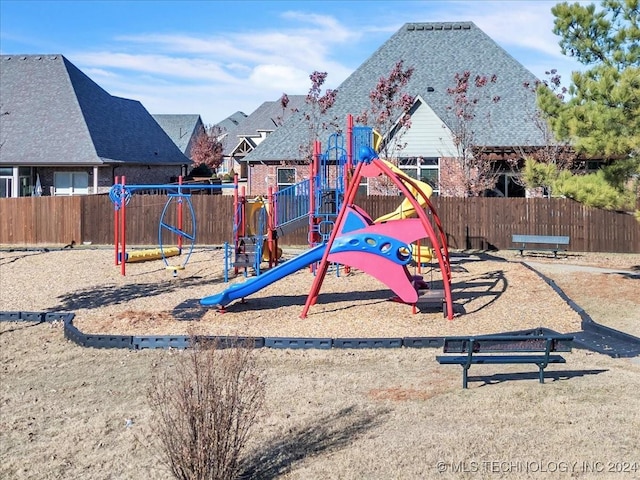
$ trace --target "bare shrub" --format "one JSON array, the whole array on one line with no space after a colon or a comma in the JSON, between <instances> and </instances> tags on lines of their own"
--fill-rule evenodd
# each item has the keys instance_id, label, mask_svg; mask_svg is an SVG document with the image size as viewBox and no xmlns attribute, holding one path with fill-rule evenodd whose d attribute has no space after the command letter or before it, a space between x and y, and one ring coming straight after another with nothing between
<instances>
[{"instance_id":1,"label":"bare shrub","mask_svg":"<svg viewBox=\"0 0 640 480\"><path fill-rule=\"evenodd\" d=\"M257 365L253 350L248 342L241 342L239 347L227 348L218 341L196 341L194 337L190 348L180 354L174 368L167 368L153 376L148 398L154 417L153 429L159 441L157 446L161 461L178 480L203 480L232 479L238 476L241 457L251 428L256 422L264 401L265 387L263 372Z\"/></svg>"}]
</instances>

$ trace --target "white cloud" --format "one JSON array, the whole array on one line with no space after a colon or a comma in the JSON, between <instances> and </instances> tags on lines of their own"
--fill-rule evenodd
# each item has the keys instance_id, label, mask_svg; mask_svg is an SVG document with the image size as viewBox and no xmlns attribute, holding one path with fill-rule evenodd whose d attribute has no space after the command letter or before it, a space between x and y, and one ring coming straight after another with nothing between
<instances>
[{"instance_id":1,"label":"white cloud","mask_svg":"<svg viewBox=\"0 0 640 480\"><path fill-rule=\"evenodd\" d=\"M308 29L300 28L299 32L306 36L312 35L312 37L317 39L322 38L327 40L333 43L342 43L354 40L360 35L357 31L342 24L335 18L327 15L311 14L305 13L298 11L286 11L281 16L285 19L309 23L318 27L313 29ZM317 36L322 34L322 37Z\"/></svg>"},{"instance_id":2,"label":"white cloud","mask_svg":"<svg viewBox=\"0 0 640 480\"><path fill-rule=\"evenodd\" d=\"M115 73L103 68L84 68L83 71L86 75L95 80L97 78L113 78L117 76Z\"/></svg>"},{"instance_id":3,"label":"white cloud","mask_svg":"<svg viewBox=\"0 0 640 480\"><path fill-rule=\"evenodd\" d=\"M269 90L279 89L282 92L302 93L298 91L300 85L307 84L307 91L309 83L307 72L292 66L274 65L260 65L255 67L249 79L250 83L257 87L267 88Z\"/></svg>"},{"instance_id":4,"label":"white cloud","mask_svg":"<svg viewBox=\"0 0 640 480\"><path fill-rule=\"evenodd\" d=\"M309 75L315 70L329 72L324 88L336 88L356 67L405 22L424 21L458 21L471 20L541 79L545 69L557 68L568 82L570 70L577 69L575 62L561 55L557 37L552 33L553 21L550 9L556 2L548 0L532 1L471 1L372 3L360 17L335 16L291 10L280 14L283 23L276 28L246 29L239 31L217 30L215 34L172 32L116 36L109 46L99 51L84 50L66 56L98 81L112 94L140 100L153 113L180 113L195 107L207 123L214 123L239 109L249 114L264 101L275 100L284 92L291 94L306 94L311 86ZM345 59L345 52L357 52L358 58L350 66Z\"/></svg>"},{"instance_id":5,"label":"white cloud","mask_svg":"<svg viewBox=\"0 0 640 480\"><path fill-rule=\"evenodd\" d=\"M98 51L79 51L67 57L87 72L92 71L96 81L112 94L139 100L153 113L177 113L188 110L190 104L199 109L205 122L213 123L240 109L249 114L263 102L277 99L282 93L295 94L306 94L311 86L309 75L316 70L329 72L324 88L336 88L353 70L335 59L335 49L355 40L361 35L331 16L289 11L281 15L286 23L282 28L234 32L219 32L215 35L175 33L167 34L160 33L118 36L109 49Z\"/></svg>"},{"instance_id":6,"label":"white cloud","mask_svg":"<svg viewBox=\"0 0 640 480\"><path fill-rule=\"evenodd\" d=\"M523 2L513 2L514 10L507 14L497 12L498 5L494 5L490 10L474 17L474 22L486 33L497 42L503 45L510 45L527 48L554 57L562 57L559 45L559 37L553 34L553 19L548 10L542 6Z\"/></svg>"},{"instance_id":7,"label":"white cloud","mask_svg":"<svg viewBox=\"0 0 640 480\"><path fill-rule=\"evenodd\" d=\"M103 69L108 68L161 75L161 76L214 81L230 81L234 78L225 72L217 63L197 58L172 57L164 55L129 54L106 52L84 52L72 54L71 58L84 66Z\"/></svg>"}]
</instances>

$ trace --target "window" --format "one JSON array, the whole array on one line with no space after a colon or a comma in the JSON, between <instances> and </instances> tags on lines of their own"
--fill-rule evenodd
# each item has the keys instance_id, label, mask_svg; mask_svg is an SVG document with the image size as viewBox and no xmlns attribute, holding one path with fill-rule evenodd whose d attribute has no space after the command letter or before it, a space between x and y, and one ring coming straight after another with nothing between
<instances>
[{"instance_id":1,"label":"window","mask_svg":"<svg viewBox=\"0 0 640 480\"><path fill-rule=\"evenodd\" d=\"M19 167L18 170L19 191L18 195L22 197L27 196L31 196L33 191L32 178L32 173L30 167Z\"/></svg>"},{"instance_id":2,"label":"window","mask_svg":"<svg viewBox=\"0 0 640 480\"><path fill-rule=\"evenodd\" d=\"M587 171L592 172L596 171L602 168L603 166L603 162L601 161L587 161L586 163L586 167Z\"/></svg>"},{"instance_id":3,"label":"window","mask_svg":"<svg viewBox=\"0 0 640 480\"><path fill-rule=\"evenodd\" d=\"M295 184L296 174L295 168L277 168L277 190L279 191L287 187Z\"/></svg>"},{"instance_id":4,"label":"window","mask_svg":"<svg viewBox=\"0 0 640 480\"><path fill-rule=\"evenodd\" d=\"M75 195L88 194L89 177L87 172L55 172L54 177L54 195Z\"/></svg>"},{"instance_id":5,"label":"window","mask_svg":"<svg viewBox=\"0 0 640 480\"><path fill-rule=\"evenodd\" d=\"M401 157L399 160L399 168L409 176L430 185L433 190L433 196L438 196L439 192L439 159L434 157Z\"/></svg>"},{"instance_id":6,"label":"window","mask_svg":"<svg viewBox=\"0 0 640 480\"><path fill-rule=\"evenodd\" d=\"M0 167L0 197L5 198L16 196L30 196L32 191L31 174L31 167Z\"/></svg>"},{"instance_id":7,"label":"window","mask_svg":"<svg viewBox=\"0 0 640 480\"><path fill-rule=\"evenodd\" d=\"M19 179L19 196L23 197L26 196L31 196L33 191L33 187L31 184L31 180L30 176L20 176Z\"/></svg>"},{"instance_id":8,"label":"window","mask_svg":"<svg viewBox=\"0 0 640 480\"><path fill-rule=\"evenodd\" d=\"M4 175L0 176L0 198L6 198L11 197L12 189L12 177L8 177Z\"/></svg>"},{"instance_id":9,"label":"window","mask_svg":"<svg viewBox=\"0 0 640 480\"><path fill-rule=\"evenodd\" d=\"M495 188L493 190L493 196L510 197L510 198L519 197L525 197L525 188L514 180L514 174L501 174L498 178Z\"/></svg>"},{"instance_id":10,"label":"window","mask_svg":"<svg viewBox=\"0 0 640 480\"><path fill-rule=\"evenodd\" d=\"M12 196L13 169L12 167L0 167L0 198L7 198Z\"/></svg>"},{"instance_id":11,"label":"window","mask_svg":"<svg viewBox=\"0 0 640 480\"><path fill-rule=\"evenodd\" d=\"M358 189L356 195L359 196L366 196L368 193L368 178L362 177L360 183L358 186Z\"/></svg>"}]
</instances>

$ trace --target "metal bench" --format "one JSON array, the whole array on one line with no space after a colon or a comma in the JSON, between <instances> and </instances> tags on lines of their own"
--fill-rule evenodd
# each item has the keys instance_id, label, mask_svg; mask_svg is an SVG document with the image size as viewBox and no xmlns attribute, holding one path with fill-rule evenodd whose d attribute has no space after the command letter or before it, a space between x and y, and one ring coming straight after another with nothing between
<instances>
[{"instance_id":1,"label":"metal bench","mask_svg":"<svg viewBox=\"0 0 640 480\"><path fill-rule=\"evenodd\" d=\"M551 363L567 363L561 355L551 355L555 352L571 352L573 336L558 334L521 335L493 335L469 337L448 337L444 339L443 354L463 354L461 355L445 355L435 357L440 364L447 365L454 364L461 365L463 369L463 388L467 389L468 377L468 370L472 364L536 364L539 369L539 382L544 384L544 369Z\"/></svg>"},{"instance_id":2,"label":"metal bench","mask_svg":"<svg viewBox=\"0 0 640 480\"><path fill-rule=\"evenodd\" d=\"M566 251L566 247L570 242L570 236L564 236L532 235L528 235L512 234L512 242L515 250L519 250L521 255L524 255L524 250L541 251L552 251L557 258L557 251Z\"/></svg>"}]
</instances>

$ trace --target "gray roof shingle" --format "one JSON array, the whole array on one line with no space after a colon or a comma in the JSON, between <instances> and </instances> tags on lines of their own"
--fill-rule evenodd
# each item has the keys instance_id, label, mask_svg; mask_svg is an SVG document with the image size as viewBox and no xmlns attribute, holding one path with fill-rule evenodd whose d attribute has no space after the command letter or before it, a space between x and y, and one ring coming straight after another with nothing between
<instances>
[{"instance_id":1,"label":"gray roof shingle","mask_svg":"<svg viewBox=\"0 0 640 480\"><path fill-rule=\"evenodd\" d=\"M240 121L235 127L227 129L227 140L224 145L225 149L225 154L230 154L232 150L236 147L243 137L258 136L260 131L272 132L294 115L295 111L303 109L305 105L306 95L289 95L289 102L286 108L283 110L280 100L276 101L268 101L263 103L253 112L243 120Z\"/></svg>"},{"instance_id":2,"label":"gray roof shingle","mask_svg":"<svg viewBox=\"0 0 640 480\"><path fill-rule=\"evenodd\" d=\"M2 110L0 125L2 147L0 151L0 164L41 165L95 165L117 163L156 165L161 164L176 165L190 163L140 102L110 95L59 53L55 55L0 55L0 103Z\"/></svg>"},{"instance_id":3,"label":"gray roof shingle","mask_svg":"<svg viewBox=\"0 0 640 480\"><path fill-rule=\"evenodd\" d=\"M244 112L238 111L221 121L216 124L222 131L228 131L235 128L238 124L244 120L247 116Z\"/></svg>"},{"instance_id":4,"label":"gray roof shingle","mask_svg":"<svg viewBox=\"0 0 640 480\"><path fill-rule=\"evenodd\" d=\"M468 70L474 75L497 75L497 82L488 84L481 91L483 96L500 96L499 102L479 102L474 123L476 145L497 147L530 146L543 145L542 136L530 118L535 110L535 96L523 86L525 82L533 83L537 78L497 44L472 22L448 22L444 23L407 23L376 51L339 86L335 102L328 114L344 124L347 114L359 115L370 106L369 95L380 78L388 75L399 60L404 60L404 68L413 67L414 72L406 88L409 94L421 97L447 126L455 125L453 114L447 107L452 104L452 99L446 88L453 87L455 74ZM299 148L308 142L308 129L303 127L303 115L299 113L270 135L253 151L244 158L248 161L294 160L300 157Z\"/></svg>"},{"instance_id":5,"label":"gray roof shingle","mask_svg":"<svg viewBox=\"0 0 640 480\"><path fill-rule=\"evenodd\" d=\"M190 152L193 141L198 134L204 130L204 126L199 114L153 114L152 116L183 153L185 156L190 157Z\"/></svg>"}]
</instances>

